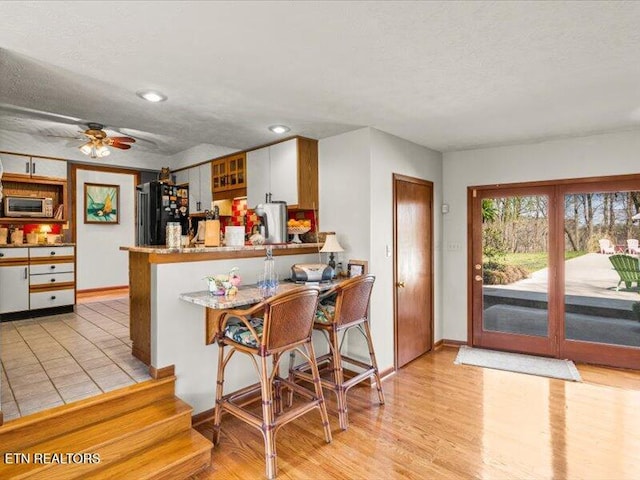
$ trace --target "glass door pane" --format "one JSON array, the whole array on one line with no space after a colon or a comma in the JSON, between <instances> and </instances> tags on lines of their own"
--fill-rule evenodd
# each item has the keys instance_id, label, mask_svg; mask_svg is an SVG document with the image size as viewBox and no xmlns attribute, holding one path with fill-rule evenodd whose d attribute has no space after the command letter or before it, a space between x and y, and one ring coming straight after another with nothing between
<instances>
[{"instance_id":1,"label":"glass door pane","mask_svg":"<svg viewBox=\"0 0 640 480\"><path fill-rule=\"evenodd\" d=\"M498 333L531 337L548 337L549 325L549 218L549 197L545 195L490 196L481 200L482 229L482 332ZM504 348L509 349L509 338L504 338ZM480 282L478 269L476 264L475 280Z\"/></svg>"},{"instance_id":2,"label":"glass door pane","mask_svg":"<svg viewBox=\"0 0 640 480\"><path fill-rule=\"evenodd\" d=\"M634 218L640 210L640 191L572 193L564 195L565 248L565 297L564 336L566 340L640 348L640 271L638 259L640 232L639 221Z\"/></svg>"}]
</instances>

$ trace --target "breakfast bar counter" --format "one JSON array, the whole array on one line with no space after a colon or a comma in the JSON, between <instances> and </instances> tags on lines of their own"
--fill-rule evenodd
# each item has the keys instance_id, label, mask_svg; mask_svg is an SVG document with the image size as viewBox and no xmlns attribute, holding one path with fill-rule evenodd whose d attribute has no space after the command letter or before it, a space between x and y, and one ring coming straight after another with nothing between
<instances>
[{"instance_id":1,"label":"breakfast bar counter","mask_svg":"<svg viewBox=\"0 0 640 480\"><path fill-rule=\"evenodd\" d=\"M213 407L215 395L215 378L217 362L216 348L206 344L206 312L211 310L189 301L180 300L179 295L185 292L201 292L209 287L206 277L227 273L236 268L244 285L255 284L259 273L263 272L267 248L272 249L276 273L280 279L289 278L292 265L298 263L318 263L320 243L298 244L268 245L236 247L202 247L175 249L168 249L161 246L128 246L119 248L128 252L129 262L130 333L132 342L132 354L159 372L174 366L176 377L176 395L192 405L196 414ZM235 380L242 384L251 379L243 379L239 376Z\"/></svg>"}]
</instances>

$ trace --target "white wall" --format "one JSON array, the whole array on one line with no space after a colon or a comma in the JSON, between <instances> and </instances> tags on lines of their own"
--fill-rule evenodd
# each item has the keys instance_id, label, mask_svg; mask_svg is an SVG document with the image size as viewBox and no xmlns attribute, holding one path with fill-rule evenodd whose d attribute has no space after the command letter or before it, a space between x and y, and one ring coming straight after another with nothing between
<instances>
[{"instance_id":1,"label":"white wall","mask_svg":"<svg viewBox=\"0 0 640 480\"><path fill-rule=\"evenodd\" d=\"M236 152L239 149L209 144L201 144L177 153L170 157L170 162L167 164L171 166L171 170L175 170L180 168L185 167L211 159L219 157Z\"/></svg>"},{"instance_id":2,"label":"white wall","mask_svg":"<svg viewBox=\"0 0 640 480\"><path fill-rule=\"evenodd\" d=\"M443 253L444 274L443 281L443 338L463 341L467 339L467 295L466 286L467 274L467 187L493 184L629 174L640 172L640 134L631 131L549 141L540 143L444 153L443 176L444 202L450 204L450 212L444 216L444 243L447 247ZM460 245L460 250L454 247Z\"/></svg>"},{"instance_id":3,"label":"white wall","mask_svg":"<svg viewBox=\"0 0 640 480\"><path fill-rule=\"evenodd\" d=\"M393 323L393 259L385 256L385 247L393 243L393 221L392 174L397 173L432 181L434 185L434 245L436 249L434 268L434 323L436 339L440 339L441 323L440 281L442 268L440 259L441 231L440 212L442 175L442 162L440 153L375 129L366 128L325 139L319 141L320 223L321 230L335 230L341 243L346 250L341 256L345 263L349 258L369 261L369 271L377 276L371 306L371 322L377 358L381 370L392 366L394 358ZM356 338L349 345L349 354L366 356L365 345Z\"/></svg>"},{"instance_id":4,"label":"white wall","mask_svg":"<svg viewBox=\"0 0 640 480\"><path fill-rule=\"evenodd\" d=\"M77 290L95 289L96 288L128 285L128 253L119 250L119 246L131 246L135 244L135 175L90 170L78 169L75 186L77 195L75 218L76 218L76 249L77 259L76 286ZM100 183L120 186L119 218L120 224L84 224L84 183Z\"/></svg>"}]
</instances>

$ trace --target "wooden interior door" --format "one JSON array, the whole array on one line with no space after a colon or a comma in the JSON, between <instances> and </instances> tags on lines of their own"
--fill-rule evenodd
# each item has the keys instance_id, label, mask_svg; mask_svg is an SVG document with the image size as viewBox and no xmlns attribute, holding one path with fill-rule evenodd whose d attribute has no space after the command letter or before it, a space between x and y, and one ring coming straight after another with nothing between
<instances>
[{"instance_id":1,"label":"wooden interior door","mask_svg":"<svg viewBox=\"0 0 640 480\"><path fill-rule=\"evenodd\" d=\"M433 183L423 180L394 174L393 181L394 207L394 302L395 366L399 368L432 349L433 343L433 240L432 236L433 226Z\"/></svg>"}]
</instances>

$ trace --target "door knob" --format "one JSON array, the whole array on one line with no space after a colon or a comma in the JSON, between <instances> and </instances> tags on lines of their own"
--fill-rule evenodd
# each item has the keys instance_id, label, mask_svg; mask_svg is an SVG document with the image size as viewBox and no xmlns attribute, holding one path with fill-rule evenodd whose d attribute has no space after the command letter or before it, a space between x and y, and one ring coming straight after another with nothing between
<instances>
[{"instance_id":1,"label":"door knob","mask_svg":"<svg viewBox=\"0 0 640 480\"><path fill-rule=\"evenodd\" d=\"M404 288L405 286L405 282L401 281L400 281L396 283L396 286L399 288Z\"/></svg>"},{"instance_id":2,"label":"door knob","mask_svg":"<svg viewBox=\"0 0 640 480\"><path fill-rule=\"evenodd\" d=\"M483 279L484 278L480 275L477 275L473 278L477 281L482 281Z\"/></svg>"}]
</instances>

